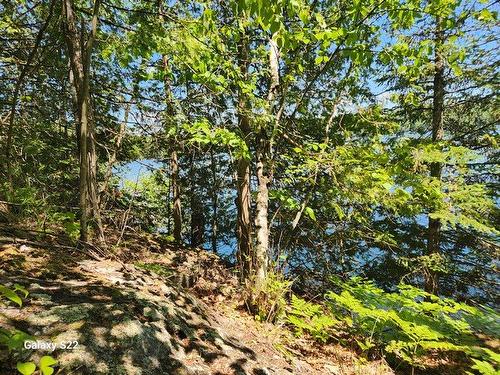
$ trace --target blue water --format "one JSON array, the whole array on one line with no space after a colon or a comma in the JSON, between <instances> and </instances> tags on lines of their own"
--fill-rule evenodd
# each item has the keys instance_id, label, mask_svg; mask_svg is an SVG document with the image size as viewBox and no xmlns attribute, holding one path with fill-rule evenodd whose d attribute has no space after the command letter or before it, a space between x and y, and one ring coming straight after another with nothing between
<instances>
[{"instance_id":1,"label":"blue water","mask_svg":"<svg viewBox=\"0 0 500 375\"><path fill-rule=\"evenodd\" d=\"M139 179L163 167L164 163L154 159L143 159L134 161L115 167L113 171L114 175L119 178L119 187L123 188L126 181L136 182ZM218 240L217 245L217 253L222 256L227 257L233 260L234 258L235 250L237 245L236 238L231 238L227 241ZM208 250L212 249L211 248L210 235L207 233L205 242L202 247ZM165 233L165 228L158 228L158 232Z\"/></svg>"},{"instance_id":2,"label":"blue water","mask_svg":"<svg viewBox=\"0 0 500 375\"><path fill-rule=\"evenodd\" d=\"M120 181L119 185L123 188L125 181L130 181L134 182L141 178L141 177L151 173L153 171L159 169L162 165L162 163L156 160L152 159L143 159L134 161L118 166L113 169L113 174L118 177L119 177Z\"/></svg>"}]
</instances>

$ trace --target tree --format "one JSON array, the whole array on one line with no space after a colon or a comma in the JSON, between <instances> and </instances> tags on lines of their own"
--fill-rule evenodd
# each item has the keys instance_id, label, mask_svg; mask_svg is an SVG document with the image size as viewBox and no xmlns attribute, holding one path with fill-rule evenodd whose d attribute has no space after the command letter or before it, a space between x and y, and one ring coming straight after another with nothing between
<instances>
[{"instance_id":1,"label":"tree","mask_svg":"<svg viewBox=\"0 0 500 375\"><path fill-rule=\"evenodd\" d=\"M438 294L483 298L495 288L493 270L498 232L498 197L497 96L496 15L490 4L447 1L283 1L133 2L94 2L90 8L65 0L63 12L64 33L59 29L61 17L49 17L52 2L35 6L2 4L1 25L6 30L1 51L0 110L2 153L2 177L12 176L12 193L3 183L1 195L24 207L40 202L38 221L62 210L72 211L79 198L84 218L99 225L99 209L106 209L110 217L101 218L106 226L119 226L120 233L129 226L163 234L173 242L190 241L193 246L204 245L209 232L211 249L224 255L230 248L241 279L251 290L250 305L259 303L258 296L266 293L266 278L278 271L295 278L294 289L321 294L328 288L332 276L368 275L386 289L394 289L401 279ZM148 169L148 176L123 188L113 176L116 167L131 160ZM134 215L115 221L117 205ZM79 197L72 192L80 181Z\"/></svg>"},{"instance_id":2,"label":"tree","mask_svg":"<svg viewBox=\"0 0 500 375\"><path fill-rule=\"evenodd\" d=\"M80 239L86 243L88 236L88 217L90 208L93 217L96 221L100 239L104 240L100 216L97 192L97 157L95 147L95 133L93 119L92 108L89 91L90 81L92 49L97 35L100 0L94 0L90 33L85 41L85 31L82 27L79 33L76 24L77 22L74 9L74 4L72 0L64 0L62 8L67 48L71 69L71 79L76 95L76 107L79 133L78 140L80 159L80 181L79 190L80 222ZM80 43L83 38L84 44Z\"/></svg>"},{"instance_id":3,"label":"tree","mask_svg":"<svg viewBox=\"0 0 500 375\"><path fill-rule=\"evenodd\" d=\"M445 89L444 78L444 63L442 53L443 41L444 36L441 27L441 20L438 16L436 20L435 43L435 52L433 90L432 117L432 141L437 143L443 140L444 132L443 122L444 102ZM428 231L427 254L431 256L440 252L440 236L441 224L440 219L429 217ZM426 273L425 290L430 293L437 294L438 288L438 280L435 272L429 271ZM437 162L433 162L430 167L430 176L440 181L442 167L441 163Z\"/></svg>"},{"instance_id":4,"label":"tree","mask_svg":"<svg viewBox=\"0 0 500 375\"><path fill-rule=\"evenodd\" d=\"M447 120L466 97L481 101L488 100L491 94L487 86L495 79L478 80L480 75L496 74L490 69L497 63L489 50L494 37L487 25L496 16L488 10L490 4L462 4L454 2L429 1L422 5L421 12L399 31L399 42L386 49L393 51L387 55L382 54L382 60L389 58L397 64L397 75L402 79L394 88L401 90L405 115L416 124L413 129L423 135L431 127L430 143L426 139L420 144L422 159L428 166L425 170L429 177L422 189L428 219L426 248L423 263L424 285L427 292L438 293L438 275L446 273L446 258L450 256L452 249L447 249L448 244L444 240L448 235L442 231L453 231L457 225L486 234L493 233L491 226L474 212L467 209L467 201L474 201L486 214L492 207L484 186L475 185L465 177L473 171L468 169L475 152L467 147L466 139L453 139L451 128L455 127L452 121ZM425 118L424 122L417 121L418 116ZM444 133L448 125L451 133ZM471 190L475 190L477 194L470 195ZM432 96L426 94L430 91Z\"/></svg>"},{"instance_id":5,"label":"tree","mask_svg":"<svg viewBox=\"0 0 500 375\"><path fill-rule=\"evenodd\" d=\"M5 149L6 171L10 192L12 193L13 188L12 173L12 162L11 155L12 143L14 128L16 112L20 93L24 84L25 78L31 68L33 70L32 64L33 60L37 53L45 32L52 19L55 4L55 0L51 0L49 7L48 14L46 19L40 28L36 36L35 43L29 54L25 64L22 68L18 78L17 78L13 94L7 131L7 139Z\"/></svg>"}]
</instances>

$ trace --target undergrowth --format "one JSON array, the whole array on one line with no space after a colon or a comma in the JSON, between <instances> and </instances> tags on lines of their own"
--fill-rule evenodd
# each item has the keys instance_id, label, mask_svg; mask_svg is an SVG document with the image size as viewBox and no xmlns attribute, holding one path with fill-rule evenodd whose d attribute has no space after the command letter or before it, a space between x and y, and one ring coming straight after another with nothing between
<instances>
[{"instance_id":1,"label":"undergrowth","mask_svg":"<svg viewBox=\"0 0 500 375\"><path fill-rule=\"evenodd\" d=\"M364 354L373 353L381 354L394 364L402 361L414 368L426 369L430 359L456 351L470 365L467 374L499 375L500 355L491 347L487 347L485 338L497 340L500 329L500 317L493 309L483 306L476 307L447 298L441 298L409 285L399 284L397 292L388 293L378 287L372 282L357 277L345 282L334 280L338 291L328 291L322 304L308 302L293 295L288 307L286 320L298 336L307 335L322 343L346 338Z\"/></svg>"},{"instance_id":2,"label":"undergrowth","mask_svg":"<svg viewBox=\"0 0 500 375\"><path fill-rule=\"evenodd\" d=\"M309 334L314 339L324 343L334 334L333 329L339 322L334 316L321 305L306 301L292 294L291 302L287 312L287 322L293 326L297 336L301 336L305 333Z\"/></svg>"},{"instance_id":3,"label":"undergrowth","mask_svg":"<svg viewBox=\"0 0 500 375\"><path fill-rule=\"evenodd\" d=\"M164 277L169 277L173 275L173 271L169 268L165 266L158 263L150 263L138 262L134 264L134 265L139 268L156 273L158 275Z\"/></svg>"},{"instance_id":4,"label":"undergrowth","mask_svg":"<svg viewBox=\"0 0 500 375\"><path fill-rule=\"evenodd\" d=\"M36 338L20 330L10 330L0 327L0 350L5 350L14 358L18 360L16 364L17 371L23 375L32 375L38 368L38 374L43 375L52 375L55 371L54 366L57 366L58 361L51 356L46 355L41 357L37 363L30 361L22 361L30 358L30 353L26 353L24 346L25 341L34 341ZM23 304L22 297L26 298L29 293L25 288L18 284L14 284L13 288L0 284L0 306L15 303L20 309Z\"/></svg>"},{"instance_id":5,"label":"undergrowth","mask_svg":"<svg viewBox=\"0 0 500 375\"><path fill-rule=\"evenodd\" d=\"M251 301L249 301L252 307L249 309L255 312L256 319L260 321L274 322L283 318L284 316L287 303L286 298L290 291L292 283L291 281L285 279L283 275L277 273L269 272L264 282L260 287L258 291L253 289L251 286L247 292L250 296Z\"/></svg>"}]
</instances>

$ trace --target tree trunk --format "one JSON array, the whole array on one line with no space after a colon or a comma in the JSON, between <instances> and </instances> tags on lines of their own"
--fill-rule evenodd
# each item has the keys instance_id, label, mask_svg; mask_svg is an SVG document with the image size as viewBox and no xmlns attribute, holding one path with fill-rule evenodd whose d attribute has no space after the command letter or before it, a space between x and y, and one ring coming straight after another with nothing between
<instances>
[{"instance_id":1,"label":"tree trunk","mask_svg":"<svg viewBox=\"0 0 500 375\"><path fill-rule=\"evenodd\" d=\"M66 31L65 35L73 78L73 82L77 97L77 110L79 137L80 171L79 194L80 222L80 239L85 242L88 240L88 229L89 203L94 217L98 218L98 228L100 239L103 239L97 196L96 166L97 162L94 141L94 127L92 121L91 105L89 91L91 57L93 45L96 37L98 22L98 14L101 0L95 0L94 4L91 31L84 48L80 38L84 32L82 28L80 36L77 30L74 9L73 0L64 0L62 8Z\"/></svg>"},{"instance_id":2,"label":"tree trunk","mask_svg":"<svg viewBox=\"0 0 500 375\"><path fill-rule=\"evenodd\" d=\"M269 259L268 251L269 249L269 225L268 220L269 194L268 190L269 178L266 173L269 151L269 138L268 140L266 129L263 127L257 136L256 167L256 172L258 187L256 201L256 215L255 219L256 235L255 258L255 286L257 293L266 278ZM270 83L268 96L269 112L272 116L274 107L274 102L279 84L279 73L278 46L274 40L270 37L269 44L269 63Z\"/></svg>"},{"instance_id":3,"label":"tree trunk","mask_svg":"<svg viewBox=\"0 0 500 375\"><path fill-rule=\"evenodd\" d=\"M88 167L88 198L93 219L96 225L97 232L99 241L101 244L105 244L104 232L100 212L100 198L98 193L97 172L97 164L98 164L96 151L95 130L94 126L95 122L92 113L89 117L91 121L88 121L88 132L89 138L87 144L87 149L88 155L87 159L89 164ZM89 105L88 109L92 109L92 105ZM87 100L90 102L90 95Z\"/></svg>"},{"instance_id":4,"label":"tree trunk","mask_svg":"<svg viewBox=\"0 0 500 375\"><path fill-rule=\"evenodd\" d=\"M180 187L178 181L179 166L178 161L177 150L172 150L170 159L171 171L171 185L173 197L173 216L174 226L173 233L175 242L180 243L182 242L182 221L181 202L181 198Z\"/></svg>"},{"instance_id":5,"label":"tree trunk","mask_svg":"<svg viewBox=\"0 0 500 375\"><path fill-rule=\"evenodd\" d=\"M170 167L167 159L166 161L165 159L164 163L167 170L168 177L167 180L167 191L168 191L166 203L167 211L167 233L170 235L172 228L172 215L171 194L171 188Z\"/></svg>"},{"instance_id":6,"label":"tree trunk","mask_svg":"<svg viewBox=\"0 0 500 375\"><path fill-rule=\"evenodd\" d=\"M80 219L80 240L86 242L88 239L87 221L88 215L88 200L87 198L88 192L87 188L89 172L89 168L87 151L88 141L88 101L84 100L81 107L80 124L80 168L79 197Z\"/></svg>"},{"instance_id":7,"label":"tree trunk","mask_svg":"<svg viewBox=\"0 0 500 375\"><path fill-rule=\"evenodd\" d=\"M440 24L441 20L437 17L435 48L435 70L433 86L432 130L432 141L437 142L441 141L444 135L443 118L445 89L444 85L444 63L441 50L443 43L444 36ZM439 254L440 250L440 241L441 221L430 217L429 216L427 250L427 255ZM438 291L438 276L434 270L427 270L425 276L425 290L430 293L436 294ZM441 179L442 165L438 162L433 162L430 167L430 176L439 180Z\"/></svg>"},{"instance_id":8,"label":"tree trunk","mask_svg":"<svg viewBox=\"0 0 500 375\"><path fill-rule=\"evenodd\" d=\"M253 262L253 258L251 236L251 219L250 204L251 200L250 179L250 160L242 158L238 160L237 171L237 228L237 236L238 244L237 257L240 269L240 277L242 281L249 279L253 272L252 266Z\"/></svg>"},{"instance_id":9,"label":"tree trunk","mask_svg":"<svg viewBox=\"0 0 500 375\"><path fill-rule=\"evenodd\" d=\"M204 241L205 218L203 211L203 207L200 201L197 197L193 197L191 211L192 209L191 216L191 247L197 247L203 245Z\"/></svg>"},{"instance_id":10,"label":"tree trunk","mask_svg":"<svg viewBox=\"0 0 500 375\"><path fill-rule=\"evenodd\" d=\"M218 211L218 196L217 173L217 166L216 164L213 150L211 148L210 153L211 166L212 178L211 197L212 203L211 232L211 247L213 252L217 254L217 248L218 226L218 217L217 219Z\"/></svg>"},{"instance_id":11,"label":"tree trunk","mask_svg":"<svg viewBox=\"0 0 500 375\"><path fill-rule=\"evenodd\" d=\"M181 200L180 186L178 177L179 173L179 165L176 144L173 144L170 156L170 165L171 169L170 178L170 182L173 198L173 216L174 226L173 233L175 242L180 243L182 242L182 223ZM165 54L163 57L164 81L166 112L166 127L176 125L173 123L175 112L172 92L170 87L168 58Z\"/></svg>"},{"instance_id":12,"label":"tree trunk","mask_svg":"<svg viewBox=\"0 0 500 375\"><path fill-rule=\"evenodd\" d=\"M203 211L203 206L198 197L194 196L192 201L191 208L192 212L191 213L191 247L197 247L203 245L204 241L205 218Z\"/></svg>"},{"instance_id":13,"label":"tree trunk","mask_svg":"<svg viewBox=\"0 0 500 375\"><path fill-rule=\"evenodd\" d=\"M251 278L253 274L254 255L252 250L251 205L250 170L250 160L242 156L237 162L237 197L236 201L237 209L237 238L238 242L237 259L239 264L241 281L245 281ZM251 134L250 123L248 115L248 99L241 89L238 92L238 101L237 105L238 117L238 126L245 141L249 146L249 138ZM240 73L245 80L248 76L248 41L244 31L241 35L238 47Z\"/></svg>"},{"instance_id":14,"label":"tree trunk","mask_svg":"<svg viewBox=\"0 0 500 375\"><path fill-rule=\"evenodd\" d=\"M264 169L265 161L266 161L264 148L266 148L264 144L257 153L256 173L258 182L258 188L256 200L256 213L255 220L256 234L255 257L255 286L257 291L260 289L267 276L269 237L268 214L268 204L269 200L268 193L268 178L265 174ZM264 139L262 143L266 142Z\"/></svg>"},{"instance_id":15,"label":"tree trunk","mask_svg":"<svg viewBox=\"0 0 500 375\"><path fill-rule=\"evenodd\" d=\"M190 233L191 236L190 243L192 247L197 247L203 244L204 240L205 223L205 219L203 209L203 205L199 197L196 192L196 182L194 170L196 152L194 150L190 156L190 204L191 208Z\"/></svg>"}]
</instances>

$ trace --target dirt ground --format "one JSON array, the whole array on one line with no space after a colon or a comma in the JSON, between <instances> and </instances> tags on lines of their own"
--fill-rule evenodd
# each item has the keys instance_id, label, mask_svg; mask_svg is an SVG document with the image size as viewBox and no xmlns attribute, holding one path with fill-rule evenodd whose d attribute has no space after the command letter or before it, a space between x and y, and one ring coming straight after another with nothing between
<instances>
[{"instance_id":1,"label":"dirt ground","mask_svg":"<svg viewBox=\"0 0 500 375\"><path fill-rule=\"evenodd\" d=\"M367 362L348 349L335 345L319 347L307 340L295 338L285 326L258 322L243 309L241 294L236 278L217 256L204 250L173 247L147 236L130 236L125 238L120 248L110 250L107 258L95 251L80 251L70 246L62 245L54 238L40 238L39 234L20 231L13 233L0 230L0 283L6 285L21 284L30 292L21 309L12 305L0 306L0 327L21 330L41 340L56 343L78 342L78 346L71 350L59 348L50 353L39 350L26 350L15 355L0 354L0 374L15 374L15 361L33 359L49 353L60 362L56 374L233 374L306 374L317 375L358 374L369 375L394 373L381 361Z\"/></svg>"}]
</instances>

